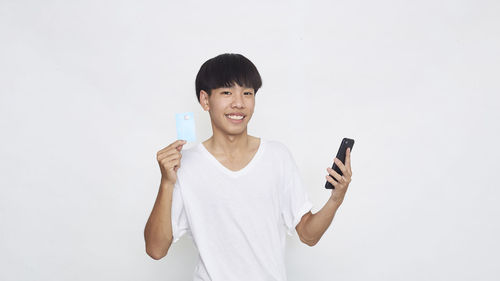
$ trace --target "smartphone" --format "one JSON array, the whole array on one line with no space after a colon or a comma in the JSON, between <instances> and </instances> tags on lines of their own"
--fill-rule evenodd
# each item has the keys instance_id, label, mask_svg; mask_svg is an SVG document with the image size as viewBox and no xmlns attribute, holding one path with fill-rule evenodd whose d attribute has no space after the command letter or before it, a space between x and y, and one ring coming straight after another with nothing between
<instances>
[{"instance_id":1,"label":"smartphone","mask_svg":"<svg viewBox=\"0 0 500 281\"><path fill-rule=\"evenodd\" d=\"M351 152L354 144L354 140L352 139L347 138L343 138L336 156L341 162L345 164L346 152L347 148L350 148ZM337 166L335 162L334 161L332 168L334 170L339 174L342 176L343 174L339 167ZM325 188L328 189L334 189L335 187L328 181L326 181ZM333 179L333 180L337 181L334 177L330 175Z\"/></svg>"}]
</instances>

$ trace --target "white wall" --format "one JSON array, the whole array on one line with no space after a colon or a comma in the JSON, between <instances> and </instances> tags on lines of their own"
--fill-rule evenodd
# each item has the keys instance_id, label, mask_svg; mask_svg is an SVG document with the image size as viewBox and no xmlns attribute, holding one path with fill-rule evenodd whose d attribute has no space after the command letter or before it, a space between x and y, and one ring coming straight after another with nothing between
<instances>
[{"instance_id":1,"label":"white wall","mask_svg":"<svg viewBox=\"0 0 500 281\"><path fill-rule=\"evenodd\" d=\"M498 262L500 249L498 164L500 135L500 84L500 5L498 1L249 1L245 2L179 1L0 1L0 186L0 280L190 280L195 265L196 249L187 236L173 246L167 256L157 262L145 254L143 230L158 191L160 175L155 153L176 139L174 112L194 110L199 143L211 136L210 118L197 103L193 81L202 62L224 52L241 53L254 62L263 77L263 87L258 92L255 112L249 126L249 134L285 142L295 156L317 213L331 193L323 188L324 178L343 136L356 139L352 155L353 179L345 199L329 229L315 247L309 248L297 239L288 238L287 261L289 280L499 280Z\"/></svg>"}]
</instances>

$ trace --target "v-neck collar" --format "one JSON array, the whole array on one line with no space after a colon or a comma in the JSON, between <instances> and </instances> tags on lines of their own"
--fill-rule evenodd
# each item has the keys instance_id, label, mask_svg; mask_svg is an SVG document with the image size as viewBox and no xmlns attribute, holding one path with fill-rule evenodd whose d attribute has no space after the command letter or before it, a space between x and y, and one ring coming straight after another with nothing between
<instances>
[{"instance_id":1,"label":"v-neck collar","mask_svg":"<svg viewBox=\"0 0 500 281\"><path fill-rule=\"evenodd\" d=\"M243 168L237 171L233 171L229 169L220 163L205 147L201 141L198 145L198 149L202 151L202 153L206 155L214 164L216 166L224 173L232 177L237 177L245 174L253 167L260 157L264 148L264 144L265 142L261 136L260 141L260 143L257 151L253 157L247 165Z\"/></svg>"}]
</instances>

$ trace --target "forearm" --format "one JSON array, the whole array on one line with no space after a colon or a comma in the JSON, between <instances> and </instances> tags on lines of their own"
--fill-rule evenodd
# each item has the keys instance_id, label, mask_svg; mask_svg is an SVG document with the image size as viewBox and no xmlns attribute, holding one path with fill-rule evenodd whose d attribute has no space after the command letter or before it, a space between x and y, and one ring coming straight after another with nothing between
<instances>
[{"instance_id":1,"label":"forearm","mask_svg":"<svg viewBox=\"0 0 500 281\"><path fill-rule=\"evenodd\" d=\"M166 255L171 243L172 237L171 211L172 203L173 186L162 182L152 211L145 227L144 234L146 245L146 251L153 259L159 259Z\"/></svg>"},{"instance_id":2,"label":"forearm","mask_svg":"<svg viewBox=\"0 0 500 281\"><path fill-rule=\"evenodd\" d=\"M304 227L304 231L310 242L314 245L318 242L324 233L330 225L334 217L336 212L340 206L342 202L337 201L330 198L324 206L316 213L311 215L307 220Z\"/></svg>"}]
</instances>

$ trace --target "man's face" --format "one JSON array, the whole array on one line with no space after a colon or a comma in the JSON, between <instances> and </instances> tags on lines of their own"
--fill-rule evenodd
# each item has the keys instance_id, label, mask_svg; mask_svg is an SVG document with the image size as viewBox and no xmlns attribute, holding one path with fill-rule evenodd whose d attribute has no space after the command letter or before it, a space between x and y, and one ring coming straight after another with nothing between
<instances>
[{"instance_id":1,"label":"man's face","mask_svg":"<svg viewBox=\"0 0 500 281\"><path fill-rule=\"evenodd\" d=\"M212 123L213 129L221 131L223 134L232 135L238 135L246 131L247 125L253 114L255 103L255 94L253 88L240 87L236 82L235 85L229 88L221 88L213 89L210 97L203 90L200 96L200 100L204 109L209 111ZM243 119L239 119L240 115L244 115Z\"/></svg>"}]
</instances>

